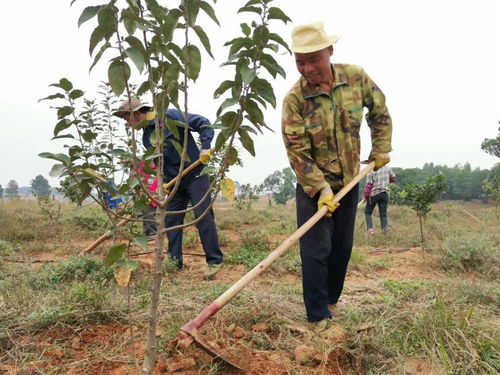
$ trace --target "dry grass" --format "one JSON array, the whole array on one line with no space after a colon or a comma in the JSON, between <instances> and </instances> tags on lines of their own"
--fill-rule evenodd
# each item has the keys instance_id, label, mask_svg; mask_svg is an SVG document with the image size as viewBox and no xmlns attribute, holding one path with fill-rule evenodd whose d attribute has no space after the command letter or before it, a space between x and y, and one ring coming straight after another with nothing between
<instances>
[{"instance_id":1,"label":"dry grass","mask_svg":"<svg viewBox=\"0 0 500 375\"><path fill-rule=\"evenodd\" d=\"M346 333L346 339L338 344L309 330L304 317L298 250L295 246L206 323L203 332L209 340L242 357L252 355L257 363L277 363L289 373L330 373L373 374L406 373L412 361L424 357L430 373L477 374L495 374L500 370L500 359L498 351L500 298L498 281L494 276L499 250L498 220L494 214L494 208L476 204L441 203L434 206L426 222L429 252L422 253L417 217L406 207L391 206L389 210L390 230L387 235L366 236L361 210L358 215L354 250L343 298L339 307L345 316L338 323ZM110 271L98 260L90 258L68 258L67 254L75 254L100 232L99 212L76 213L72 206L66 204L58 227L47 222L31 201L6 202L0 217L1 249L11 249L0 254L0 363L15 365L28 373L37 373L35 367L44 373L77 372L83 368L111 371L104 363L130 365L130 339L128 334L126 292L115 284ZM160 311L160 358L173 362L181 355L174 341L181 326L195 316L293 231L295 226L294 208L264 207L242 212L228 206L216 211L217 222L226 253L226 266L215 281L201 281L202 258L188 258L188 268L181 271L168 271L163 284ZM134 274L130 290L134 329L141 342L147 323L150 279L149 266L144 263ZM183 354L195 358L199 372L205 374L227 371L192 347ZM33 264L12 263L5 260L24 256L36 258L42 254L64 259L61 263ZM295 362L293 352L299 345L308 345L318 356L304 366ZM196 231L190 231L185 240L189 251L201 252ZM100 332L95 342L81 342L82 349L75 349L75 341L93 331ZM370 250L412 247L409 252L370 254ZM52 351L64 353L57 361L43 353ZM95 227L82 228L77 222L82 219ZM472 241L462 241L465 232ZM462 242L465 250L455 252ZM464 208L481 222L464 213ZM244 336L236 336L237 327Z\"/></svg>"}]
</instances>

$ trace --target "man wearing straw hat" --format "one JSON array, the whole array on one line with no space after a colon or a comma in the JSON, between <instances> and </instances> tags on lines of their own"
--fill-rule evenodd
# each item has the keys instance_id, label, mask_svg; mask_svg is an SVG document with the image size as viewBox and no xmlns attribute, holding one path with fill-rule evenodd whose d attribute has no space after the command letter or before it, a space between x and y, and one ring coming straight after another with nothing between
<instances>
[{"instance_id":1,"label":"man wearing straw hat","mask_svg":"<svg viewBox=\"0 0 500 375\"><path fill-rule=\"evenodd\" d=\"M341 294L353 243L354 225L358 199L358 188L357 184L337 205L333 202L334 195L360 171L360 146L359 129L362 121L363 109L367 109L366 119L370 128L372 145L369 160L375 161L376 170L388 163L391 146L392 123L385 101L385 96L363 69L355 65L331 64L330 59L333 53L333 44L339 40L339 36L330 36L325 33L322 22L296 27L292 32L292 46L297 68L301 76L284 98L282 118L282 134L290 163L297 176L296 198L298 227L302 225L323 206L327 206L329 212L300 239L300 251L302 264L303 292L307 318L316 331L326 330L331 324L332 313L336 315L335 308Z\"/></svg>"}]
</instances>

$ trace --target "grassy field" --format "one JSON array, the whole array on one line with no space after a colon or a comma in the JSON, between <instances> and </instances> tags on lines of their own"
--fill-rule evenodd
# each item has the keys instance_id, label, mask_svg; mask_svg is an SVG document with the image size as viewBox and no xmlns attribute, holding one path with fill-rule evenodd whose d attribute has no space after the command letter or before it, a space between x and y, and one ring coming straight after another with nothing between
<instances>
[{"instance_id":1,"label":"grassy field","mask_svg":"<svg viewBox=\"0 0 500 375\"><path fill-rule=\"evenodd\" d=\"M500 291L498 278L500 261L500 222L494 207L477 203L442 202L433 206L425 224L426 250L421 248L418 218L408 207L389 206L390 229L387 235L368 236L365 232L362 209L358 212L354 251L339 309L343 316L337 319L333 328L319 335L308 328L303 307L298 246L294 246L207 323L202 331L207 340L237 357L251 374L496 374L500 372ZM39 209L34 200L4 201L0 213L0 374L136 374L135 359L141 363L149 302L152 257L148 255L133 257L140 263L128 290L117 286L112 271L101 263L111 240L88 257L76 255L108 228L107 217L94 206L79 208L64 203L60 217L50 217ZM295 205L268 207L262 200L251 210L238 210L228 203L215 207L221 245L225 254L225 265L215 281L202 281L204 260L198 235L193 227L186 230L184 238L185 268L177 272L167 262L160 309L159 360L154 373L197 374L234 373L232 369L218 363L194 346L182 351L176 340L180 326L190 320L288 237L295 229ZM375 229L379 229L378 217L374 217Z\"/></svg>"}]
</instances>

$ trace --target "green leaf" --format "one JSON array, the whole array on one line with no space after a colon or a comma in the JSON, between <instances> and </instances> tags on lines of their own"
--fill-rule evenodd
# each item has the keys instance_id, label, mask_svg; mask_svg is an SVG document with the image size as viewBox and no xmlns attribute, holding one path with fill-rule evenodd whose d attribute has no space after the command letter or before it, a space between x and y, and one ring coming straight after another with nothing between
<instances>
[{"instance_id":1,"label":"green leaf","mask_svg":"<svg viewBox=\"0 0 500 375\"><path fill-rule=\"evenodd\" d=\"M91 56L95 48L104 38L106 34L106 33L105 29L100 26L97 26L93 31L90 38L89 47L89 52Z\"/></svg>"},{"instance_id":2,"label":"green leaf","mask_svg":"<svg viewBox=\"0 0 500 375\"><path fill-rule=\"evenodd\" d=\"M213 166L206 165L200 173L200 175L212 175L216 173L217 172L217 168Z\"/></svg>"},{"instance_id":3,"label":"green leaf","mask_svg":"<svg viewBox=\"0 0 500 375\"><path fill-rule=\"evenodd\" d=\"M111 45L109 42L106 42L106 43L102 45L99 51L96 55L92 64L90 68L89 67L89 72L91 71L96 64L100 59L102 55Z\"/></svg>"},{"instance_id":4,"label":"green leaf","mask_svg":"<svg viewBox=\"0 0 500 375\"><path fill-rule=\"evenodd\" d=\"M180 111L180 107L178 103L179 87L179 85L177 81L173 81L171 82L170 82L167 88L168 92L168 99L169 97L171 103Z\"/></svg>"},{"instance_id":5,"label":"green leaf","mask_svg":"<svg viewBox=\"0 0 500 375\"><path fill-rule=\"evenodd\" d=\"M269 33L268 37L269 39L274 41L281 45L288 50L289 53L291 53L291 50L290 50L288 45L278 34L274 33Z\"/></svg>"},{"instance_id":6,"label":"green leaf","mask_svg":"<svg viewBox=\"0 0 500 375\"><path fill-rule=\"evenodd\" d=\"M190 0L182 3L189 5L188 6L188 10L184 14L188 16L187 22L190 26L194 26L196 24L196 20L199 12L200 6L200 1L198 0ZM183 9L182 5L180 9Z\"/></svg>"},{"instance_id":7,"label":"green leaf","mask_svg":"<svg viewBox=\"0 0 500 375\"><path fill-rule=\"evenodd\" d=\"M216 139L215 145L215 149L218 150L220 150L228 138L229 134L229 130L222 130L218 135Z\"/></svg>"},{"instance_id":8,"label":"green leaf","mask_svg":"<svg viewBox=\"0 0 500 375\"><path fill-rule=\"evenodd\" d=\"M179 156L182 156L183 150L183 149L179 142L175 139L167 139L167 141L171 143L173 145ZM186 154L184 161L189 163L190 162L191 162L189 155L190 154Z\"/></svg>"},{"instance_id":9,"label":"green leaf","mask_svg":"<svg viewBox=\"0 0 500 375\"><path fill-rule=\"evenodd\" d=\"M146 250L148 241L147 242L147 237L145 234L141 233L137 234L134 234L133 237L133 242L140 248L144 250Z\"/></svg>"},{"instance_id":10,"label":"green leaf","mask_svg":"<svg viewBox=\"0 0 500 375\"><path fill-rule=\"evenodd\" d=\"M115 156L127 156L128 154L128 152L126 150L118 148L111 150L111 154Z\"/></svg>"},{"instance_id":11,"label":"green leaf","mask_svg":"<svg viewBox=\"0 0 500 375\"><path fill-rule=\"evenodd\" d=\"M60 87L61 88L67 92L68 92L73 88L73 84L68 79L64 78L62 78L61 80L60 78L59 84L51 84L50 86Z\"/></svg>"},{"instance_id":12,"label":"green leaf","mask_svg":"<svg viewBox=\"0 0 500 375\"><path fill-rule=\"evenodd\" d=\"M134 10L134 11L138 11L139 9L138 0L126 0L128 5L130 5L128 6Z\"/></svg>"},{"instance_id":13,"label":"green leaf","mask_svg":"<svg viewBox=\"0 0 500 375\"><path fill-rule=\"evenodd\" d=\"M244 102L244 109L247 111L249 119L253 122L251 123L265 125L263 114L259 107L258 106L255 102L249 99Z\"/></svg>"},{"instance_id":14,"label":"green leaf","mask_svg":"<svg viewBox=\"0 0 500 375\"><path fill-rule=\"evenodd\" d=\"M98 25L108 32L114 32L115 30L116 25L115 10L116 8L110 5L108 5L101 7L98 12Z\"/></svg>"},{"instance_id":15,"label":"green leaf","mask_svg":"<svg viewBox=\"0 0 500 375\"><path fill-rule=\"evenodd\" d=\"M172 41L174 32L177 27L179 19L182 14L180 10L178 9L173 9L168 12L165 21L166 22L161 25L161 30L164 37L166 41Z\"/></svg>"},{"instance_id":16,"label":"green leaf","mask_svg":"<svg viewBox=\"0 0 500 375\"><path fill-rule=\"evenodd\" d=\"M241 8L240 8L237 13L248 12L252 12L256 13L260 15L261 13L261 8L257 7L250 6L246 6Z\"/></svg>"},{"instance_id":17,"label":"green leaf","mask_svg":"<svg viewBox=\"0 0 500 375\"><path fill-rule=\"evenodd\" d=\"M141 73L142 73L145 64L142 52L135 48L128 48L124 51L127 55L133 62Z\"/></svg>"},{"instance_id":18,"label":"green leaf","mask_svg":"<svg viewBox=\"0 0 500 375\"><path fill-rule=\"evenodd\" d=\"M173 64L169 64L167 69L164 74L164 78L167 82L170 81L177 81L179 78L180 73L181 69L181 66L175 63L171 63Z\"/></svg>"},{"instance_id":19,"label":"green leaf","mask_svg":"<svg viewBox=\"0 0 500 375\"><path fill-rule=\"evenodd\" d=\"M117 191L107 182L101 181L102 182L98 183L99 188L107 192L113 197L114 197L117 195Z\"/></svg>"},{"instance_id":20,"label":"green leaf","mask_svg":"<svg viewBox=\"0 0 500 375\"><path fill-rule=\"evenodd\" d=\"M74 112L74 108L69 106L66 106L59 108L57 112L58 118L58 119L62 119L67 116L73 113Z\"/></svg>"},{"instance_id":21,"label":"green leaf","mask_svg":"<svg viewBox=\"0 0 500 375\"><path fill-rule=\"evenodd\" d=\"M239 70L242 77L243 82L246 84L250 84L256 76L256 70L254 69L249 68L247 65L242 65Z\"/></svg>"},{"instance_id":22,"label":"green leaf","mask_svg":"<svg viewBox=\"0 0 500 375\"><path fill-rule=\"evenodd\" d=\"M85 22L91 19L96 16L99 10L103 5L100 5L96 6L90 6L85 8L79 18L78 23L78 27L79 27Z\"/></svg>"},{"instance_id":23,"label":"green leaf","mask_svg":"<svg viewBox=\"0 0 500 375\"><path fill-rule=\"evenodd\" d=\"M86 131L81 134L83 139L87 142L89 143L93 141L93 140L97 138L97 134L88 129Z\"/></svg>"},{"instance_id":24,"label":"green leaf","mask_svg":"<svg viewBox=\"0 0 500 375\"><path fill-rule=\"evenodd\" d=\"M187 53L188 61L184 62L188 65L187 73L188 71L188 77L194 81L198 78L201 67L201 55L199 49L194 45L188 45L186 53Z\"/></svg>"},{"instance_id":25,"label":"green leaf","mask_svg":"<svg viewBox=\"0 0 500 375\"><path fill-rule=\"evenodd\" d=\"M251 32L251 28L245 23L241 23L240 25L241 29L245 36L246 34L247 38L249 36Z\"/></svg>"},{"instance_id":26,"label":"green leaf","mask_svg":"<svg viewBox=\"0 0 500 375\"><path fill-rule=\"evenodd\" d=\"M251 39L247 37L243 38L244 37L238 37L240 38L235 38L229 42L228 42L223 45L230 45L230 48L229 55L234 55L241 49L245 47L251 47L252 45L252 41Z\"/></svg>"},{"instance_id":27,"label":"green leaf","mask_svg":"<svg viewBox=\"0 0 500 375\"><path fill-rule=\"evenodd\" d=\"M115 262L121 258L126 248L126 244L119 244L113 246L109 249L108 253L104 261L104 266L108 267L112 266Z\"/></svg>"},{"instance_id":28,"label":"green leaf","mask_svg":"<svg viewBox=\"0 0 500 375\"><path fill-rule=\"evenodd\" d=\"M245 5L245 7L253 5L260 4L261 2L261 0L252 0L248 1Z\"/></svg>"},{"instance_id":29,"label":"green leaf","mask_svg":"<svg viewBox=\"0 0 500 375\"><path fill-rule=\"evenodd\" d=\"M281 20L285 23L293 21L279 8L275 7L271 7L268 11L268 19L277 19Z\"/></svg>"},{"instance_id":30,"label":"green leaf","mask_svg":"<svg viewBox=\"0 0 500 375\"><path fill-rule=\"evenodd\" d=\"M220 25L220 24L217 18L214 10L210 4L204 1L201 1L200 4L200 8L216 23L219 27Z\"/></svg>"},{"instance_id":31,"label":"green leaf","mask_svg":"<svg viewBox=\"0 0 500 375\"><path fill-rule=\"evenodd\" d=\"M227 162L228 160L228 166L234 165L238 160L238 152L235 148L231 146L228 150L228 157Z\"/></svg>"},{"instance_id":32,"label":"green leaf","mask_svg":"<svg viewBox=\"0 0 500 375\"><path fill-rule=\"evenodd\" d=\"M184 123L180 121L171 119L169 118L165 118L167 125L171 132L173 133L174 137L179 138L180 134L179 133L179 129L184 129Z\"/></svg>"},{"instance_id":33,"label":"green leaf","mask_svg":"<svg viewBox=\"0 0 500 375\"><path fill-rule=\"evenodd\" d=\"M238 103L238 100L234 98L226 98L219 108L217 112L217 116L219 116L221 112L225 110L225 109Z\"/></svg>"},{"instance_id":34,"label":"green leaf","mask_svg":"<svg viewBox=\"0 0 500 375\"><path fill-rule=\"evenodd\" d=\"M278 73L284 78L286 78L286 74L282 67L281 67L271 55L267 54L263 54L261 58L261 63L271 75L275 78L277 73Z\"/></svg>"},{"instance_id":35,"label":"green leaf","mask_svg":"<svg viewBox=\"0 0 500 375\"><path fill-rule=\"evenodd\" d=\"M137 91L137 96L139 97L144 94L144 93L150 89L150 85L149 81L144 81L140 86Z\"/></svg>"},{"instance_id":36,"label":"green leaf","mask_svg":"<svg viewBox=\"0 0 500 375\"><path fill-rule=\"evenodd\" d=\"M58 177L62 174L66 167L62 164L55 164L51 169L50 173L49 171L49 176L54 177Z\"/></svg>"},{"instance_id":37,"label":"green leaf","mask_svg":"<svg viewBox=\"0 0 500 375\"><path fill-rule=\"evenodd\" d=\"M213 60L214 56L212 55L210 42L208 37L201 26L197 25L196 24L193 28L198 36L208 54L212 57Z\"/></svg>"},{"instance_id":38,"label":"green leaf","mask_svg":"<svg viewBox=\"0 0 500 375\"><path fill-rule=\"evenodd\" d=\"M237 113L233 111L229 111L224 114L221 118L221 123L229 129L231 130L236 128L237 126L238 115Z\"/></svg>"},{"instance_id":39,"label":"green leaf","mask_svg":"<svg viewBox=\"0 0 500 375\"><path fill-rule=\"evenodd\" d=\"M253 141L246 130L241 128L237 130L240 136L240 141L245 149L253 156L255 157L255 152L254 145Z\"/></svg>"},{"instance_id":40,"label":"green leaf","mask_svg":"<svg viewBox=\"0 0 500 375\"><path fill-rule=\"evenodd\" d=\"M226 80L221 83L221 84L214 92L214 98L216 99L220 97L223 93L229 89L234 86L234 81Z\"/></svg>"},{"instance_id":41,"label":"green leaf","mask_svg":"<svg viewBox=\"0 0 500 375\"><path fill-rule=\"evenodd\" d=\"M148 55L144 46L142 42L136 37L132 36L129 36L125 38L125 40L130 46L131 47L140 51L143 57L143 60L146 60L148 57Z\"/></svg>"},{"instance_id":42,"label":"green leaf","mask_svg":"<svg viewBox=\"0 0 500 375\"><path fill-rule=\"evenodd\" d=\"M41 153L37 156L44 158L46 158L56 160L61 162L64 163L65 166L69 166L71 164L71 160L70 159L67 155L59 153L58 154L54 154L46 152L42 153Z\"/></svg>"},{"instance_id":43,"label":"green leaf","mask_svg":"<svg viewBox=\"0 0 500 375\"><path fill-rule=\"evenodd\" d=\"M74 100L84 95L84 92L81 90L77 89L70 91L69 97Z\"/></svg>"},{"instance_id":44,"label":"green leaf","mask_svg":"<svg viewBox=\"0 0 500 375\"><path fill-rule=\"evenodd\" d=\"M269 82L263 79L258 78L253 81L251 86L255 91L258 95L268 102L275 108L276 106L276 98L274 94L274 90Z\"/></svg>"},{"instance_id":45,"label":"green leaf","mask_svg":"<svg viewBox=\"0 0 500 375\"><path fill-rule=\"evenodd\" d=\"M163 155L164 154L158 153L153 153L151 154L146 156L146 154L143 159L144 160L152 160L157 158ZM146 171L147 168L145 166L144 170ZM154 170L150 170L153 172L154 172ZM154 149L151 150L155 151Z\"/></svg>"},{"instance_id":46,"label":"green leaf","mask_svg":"<svg viewBox=\"0 0 500 375\"><path fill-rule=\"evenodd\" d=\"M70 127L72 124L73 123L69 120L64 118L57 123L54 129L54 136L57 136L61 131L66 129Z\"/></svg>"},{"instance_id":47,"label":"green leaf","mask_svg":"<svg viewBox=\"0 0 500 375\"><path fill-rule=\"evenodd\" d=\"M273 52L278 53L279 51L279 46L276 44L272 44L270 43L266 45L266 48L268 48L272 50Z\"/></svg>"},{"instance_id":48,"label":"green leaf","mask_svg":"<svg viewBox=\"0 0 500 375\"><path fill-rule=\"evenodd\" d=\"M215 123L216 124L212 124L206 125L207 127L215 129L228 129L228 127L224 125ZM215 120L218 121L220 121L220 119Z\"/></svg>"},{"instance_id":49,"label":"green leaf","mask_svg":"<svg viewBox=\"0 0 500 375\"><path fill-rule=\"evenodd\" d=\"M82 170L82 172L91 177L93 177L106 183L108 182L107 178L103 175L90 168L86 168Z\"/></svg>"},{"instance_id":50,"label":"green leaf","mask_svg":"<svg viewBox=\"0 0 500 375\"><path fill-rule=\"evenodd\" d=\"M125 28L127 32L130 36L134 34L137 28L137 23L133 20L129 18L124 18L124 20L123 20Z\"/></svg>"},{"instance_id":51,"label":"green leaf","mask_svg":"<svg viewBox=\"0 0 500 375\"><path fill-rule=\"evenodd\" d=\"M63 94L59 93L57 93L38 100L38 102L45 100L49 100L58 99L60 98L63 99L66 97Z\"/></svg>"},{"instance_id":52,"label":"green leaf","mask_svg":"<svg viewBox=\"0 0 500 375\"><path fill-rule=\"evenodd\" d=\"M62 135L54 136L54 137L50 139L52 140L57 139L75 139L75 137L73 135L69 134L66 134Z\"/></svg>"},{"instance_id":53,"label":"green leaf","mask_svg":"<svg viewBox=\"0 0 500 375\"><path fill-rule=\"evenodd\" d=\"M108 77L110 85L114 93L118 96L122 94L125 88L126 82L130 77L130 73L131 74L129 65L125 62L122 64L120 61L116 60L110 64L108 71Z\"/></svg>"}]
</instances>

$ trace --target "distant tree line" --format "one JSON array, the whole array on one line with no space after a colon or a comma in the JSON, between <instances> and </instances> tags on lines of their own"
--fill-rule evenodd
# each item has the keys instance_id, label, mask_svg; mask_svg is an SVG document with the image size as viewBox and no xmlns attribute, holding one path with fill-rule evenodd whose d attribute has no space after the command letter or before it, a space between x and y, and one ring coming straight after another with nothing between
<instances>
[{"instance_id":1,"label":"distant tree line","mask_svg":"<svg viewBox=\"0 0 500 375\"><path fill-rule=\"evenodd\" d=\"M424 164L423 168L410 168L406 169L400 168L392 168L397 178L395 189L402 188L407 185L414 184L418 184L432 176L435 176L441 173L446 177L447 189L442 195L442 199L447 200L457 200L470 201L476 199L486 201L488 198L483 188L484 181L490 176L491 171L487 169L480 169L478 168L472 169L469 163L462 165L458 164L453 167L438 165L434 165L433 162Z\"/></svg>"}]
</instances>

